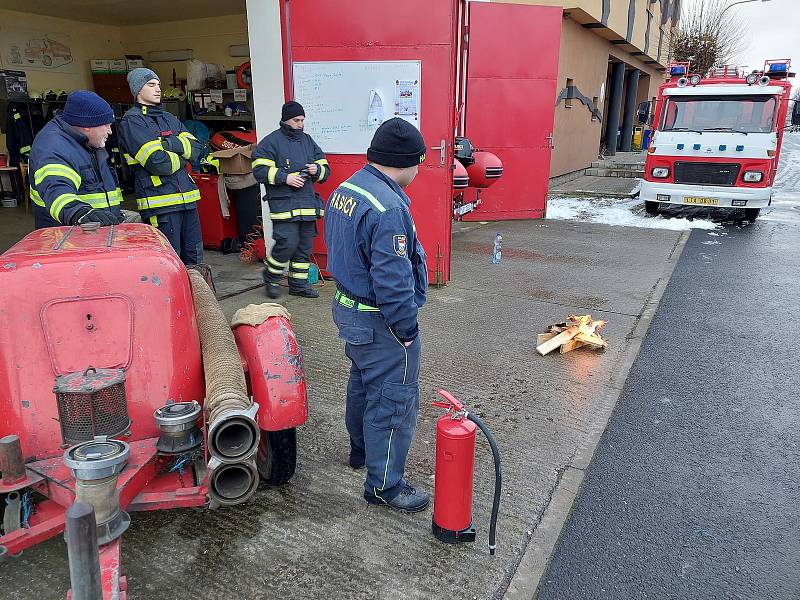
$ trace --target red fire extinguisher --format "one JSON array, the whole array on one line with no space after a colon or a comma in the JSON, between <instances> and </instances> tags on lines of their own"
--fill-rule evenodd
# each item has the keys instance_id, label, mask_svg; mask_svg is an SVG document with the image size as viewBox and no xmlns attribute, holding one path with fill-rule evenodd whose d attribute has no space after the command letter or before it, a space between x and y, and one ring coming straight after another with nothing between
<instances>
[{"instance_id":1,"label":"red fire extinguisher","mask_svg":"<svg viewBox=\"0 0 800 600\"><path fill-rule=\"evenodd\" d=\"M462 403L444 390L436 391L445 401L432 402L434 406L447 409L447 413L438 419L436 429L436 452L434 506L432 525L433 534L441 541L454 544L475 541L476 532L472 520L473 476L475 437L478 427L484 433L491 448L495 466L495 488L489 535L489 547L491 556L495 554L496 525L500 499L502 474L499 452L493 436L481 419L466 410Z\"/></svg>"}]
</instances>

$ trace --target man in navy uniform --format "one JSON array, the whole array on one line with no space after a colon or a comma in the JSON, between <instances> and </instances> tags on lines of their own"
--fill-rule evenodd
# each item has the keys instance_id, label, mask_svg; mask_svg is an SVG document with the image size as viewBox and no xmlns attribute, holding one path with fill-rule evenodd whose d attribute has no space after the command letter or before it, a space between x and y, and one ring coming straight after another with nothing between
<instances>
[{"instance_id":1,"label":"man in navy uniform","mask_svg":"<svg viewBox=\"0 0 800 600\"><path fill-rule=\"evenodd\" d=\"M136 104L124 114L119 126L119 141L134 175L134 186L138 207L144 221L158 228L167 238L175 251L186 265L196 265L202 263L203 252L201 228L197 208L200 192L185 167L188 160L201 155L205 148L185 127L179 119L164 109L161 103L160 79L156 73L147 68L136 68L126 76Z\"/></svg>"},{"instance_id":2,"label":"man in navy uniform","mask_svg":"<svg viewBox=\"0 0 800 600\"><path fill-rule=\"evenodd\" d=\"M409 208L410 200L403 190L414 178L425 157L425 143L419 131L404 119L392 118L377 129L367 153L368 164L339 186L330 197L325 216L325 240L328 250L328 268L338 284L333 304L333 319L345 344L345 353L352 363L347 390L346 423L350 438L350 466L357 469L367 465L364 499L371 504L381 504L405 512L416 512L427 508L429 495L414 488L404 477L405 463L416 427L419 402L420 341L417 315L426 298L427 280L426 261Z\"/></svg>"},{"instance_id":3,"label":"man in navy uniform","mask_svg":"<svg viewBox=\"0 0 800 600\"><path fill-rule=\"evenodd\" d=\"M121 223L123 218L119 207L122 197L115 174L108 161L108 154L105 145L115 119L111 106L94 92L82 90L69 94L63 112L58 113L37 135L32 145L30 160L30 190L36 229L40 228L94 222L106 225Z\"/></svg>"},{"instance_id":4,"label":"man in navy uniform","mask_svg":"<svg viewBox=\"0 0 800 600\"><path fill-rule=\"evenodd\" d=\"M314 190L313 181L324 182L330 174L330 168L323 152L310 136L303 131L305 116L303 107L295 101L289 101L282 108L280 127L264 138L252 153L253 173L257 181L266 185L266 199L269 205L275 243L266 261L266 267L263 272L267 295L274 299L280 297L280 289L277 283L288 266L289 272L289 294L309 298L318 298L319 292L308 285L309 261L314 237L317 233L316 221L323 213L321 201Z\"/></svg>"}]
</instances>

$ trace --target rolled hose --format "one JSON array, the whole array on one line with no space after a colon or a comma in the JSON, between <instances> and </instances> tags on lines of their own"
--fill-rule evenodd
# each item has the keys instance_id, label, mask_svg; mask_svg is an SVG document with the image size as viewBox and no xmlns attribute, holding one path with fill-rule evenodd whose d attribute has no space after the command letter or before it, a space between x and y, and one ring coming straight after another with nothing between
<instances>
[{"instance_id":1,"label":"rolled hose","mask_svg":"<svg viewBox=\"0 0 800 600\"><path fill-rule=\"evenodd\" d=\"M493 456L495 468L495 476L494 497L490 525L488 547L489 545L490 555L494 555L496 547L496 528L501 494L502 478L500 455L495 441L490 431L480 418L471 413L467 413L467 418L475 423L481 430L485 436L490 446Z\"/></svg>"},{"instance_id":2,"label":"rolled hose","mask_svg":"<svg viewBox=\"0 0 800 600\"><path fill-rule=\"evenodd\" d=\"M256 450L259 440L259 429L252 415L245 414L253 408L254 404L247 392L247 387L241 360L231 328L214 294L201 274L193 269L188 269L192 289L197 323L201 346L206 388L206 397L204 407L209 435L209 452L221 460L229 462L248 457Z\"/></svg>"}]
</instances>

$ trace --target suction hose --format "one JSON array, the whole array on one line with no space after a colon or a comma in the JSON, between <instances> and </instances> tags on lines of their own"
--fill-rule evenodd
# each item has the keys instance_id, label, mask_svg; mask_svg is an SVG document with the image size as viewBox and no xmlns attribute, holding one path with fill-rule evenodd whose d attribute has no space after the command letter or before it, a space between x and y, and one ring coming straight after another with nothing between
<instances>
[{"instance_id":1,"label":"suction hose","mask_svg":"<svg viewBox=\"0 0 800 600\"><path fill-rule=\"evenodd\" d=\"M224 464L245 461L253 455L258 445L260 432L255 419L258 407L248 395L243 368L232 330L218 303L214 294L201 274L192 268L188 270L193 293L196 317L201 345L206 387L205 409L208 432L208 452Z\"/></svg>"},{"instance_id":2,"label":"suction hose","mask_svg":"<svg viewBox=\"0 0 800 600\"><path fill-rule=\"evenodd\" d=\"M481 430L485 436L490 446L493 455L495 470L495 477L494 498L490 524L489 539L489 543L490 555L494 555L496 547L496 529L501 493L502 477L500 455L495 441L490 431L480 418L472 413L467 413L467 418L476 424Z\"/></svg>"}]
</instances>

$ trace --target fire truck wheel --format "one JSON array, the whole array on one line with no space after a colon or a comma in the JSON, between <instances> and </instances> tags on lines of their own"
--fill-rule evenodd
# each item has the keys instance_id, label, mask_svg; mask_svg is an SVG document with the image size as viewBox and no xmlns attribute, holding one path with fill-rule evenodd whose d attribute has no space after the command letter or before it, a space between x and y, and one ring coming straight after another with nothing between
<instances>
[{"instance_id":1,"label":"fire truck wheel","mask_svg":"<svg viewBox=\"0 0 800 600\"><path fill-rule=\"evenodd\" d=\"M296 465L296 428L277 431L270 431L262 430L256 458L257 467L263 481L269 485L278 485L287 483L295 473Z\"/></svg>"},{"instance_id":2,"label":"fire truck wheel","mask_svg":"<svg viewBox=\"0 0 800 600\"><path fill-rule=\"evenodd\" d=\"M752 208L748 209L744 209L744 216L745 220L751 221L755 221L758 217L760 213L761 209L759 208Z\"/></svg>"},{"instance_id":3,"label":"fire truck wheel","mask_svg":"<svg viewBox=\"0 0 800 600\"><path fill-rule=\"evenodd\" d=\"M645 201L645 208L647 213L651 215L657 215L659 212L659 203L656 201Z\"/></svg>"}]
</instances>

